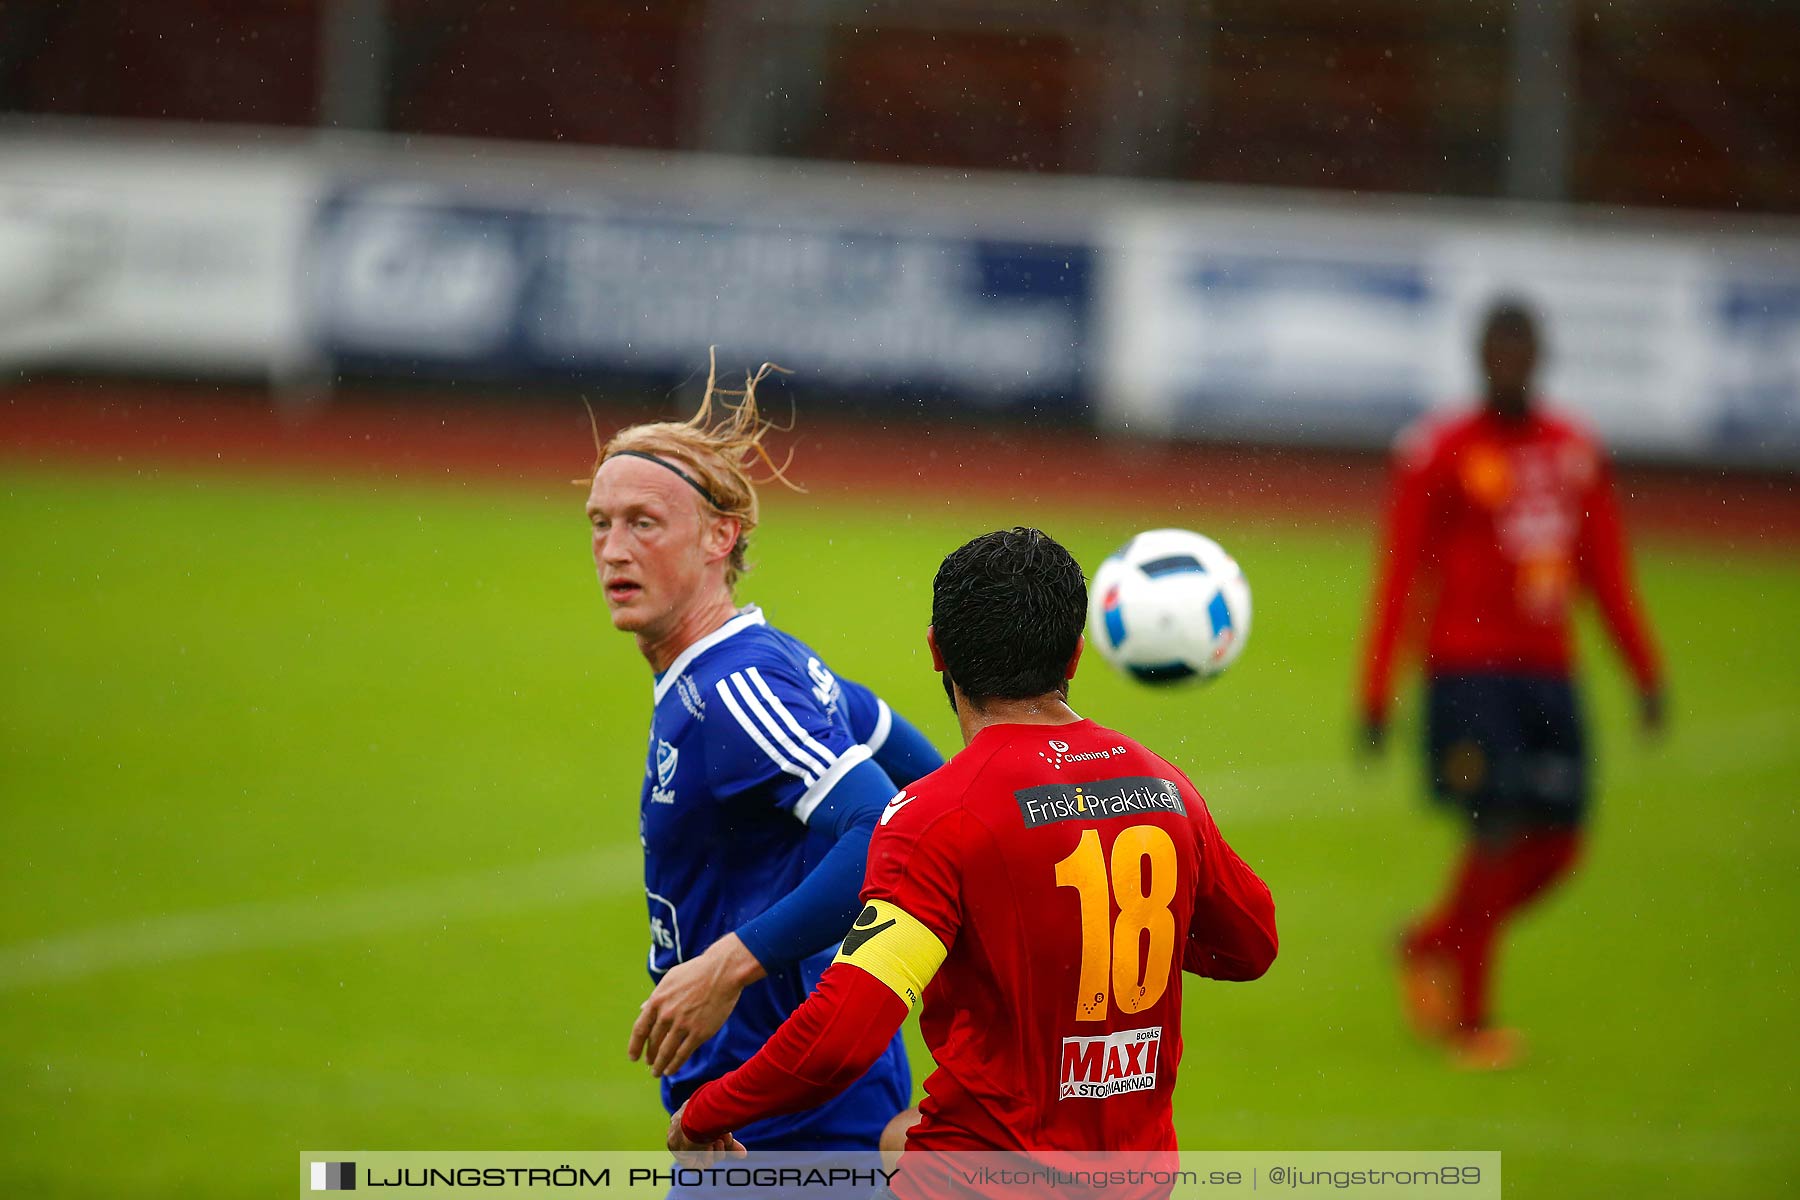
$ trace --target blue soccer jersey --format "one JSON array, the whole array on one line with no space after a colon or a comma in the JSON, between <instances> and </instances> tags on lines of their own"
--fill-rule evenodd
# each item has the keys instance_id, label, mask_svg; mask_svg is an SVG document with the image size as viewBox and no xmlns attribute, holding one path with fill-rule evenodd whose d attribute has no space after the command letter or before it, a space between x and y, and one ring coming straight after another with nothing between
<instances>
[{"instance_id":1,"label":"blue soccer jersey","mask_svg":"<svg viewBox=\"0 0 1800 1200\"><path fill-rule=\"evenodd\" d=\"M653 979L754 919L795 889L833 845L833 837L808 823L844 778L884 748L897 719L866 687L836 678L804 643L768 625L761 611L751 606L689 648L658 679L640 812L650 933L649 971ZM699 1086L747 1061L809 994L836 952L832 945L796 962L764 962L768 976L743 990L725 1025L663 1083L663 1102L672 1112ZM763 1121L736 1133L755 1149L873 1148L886 1121L910 1102L911 1080L903 1045L897 1035L874 1067L847 1091L818 1109ZM855 914L853 896L842 928Z\"/></svg>"}]
</instances>

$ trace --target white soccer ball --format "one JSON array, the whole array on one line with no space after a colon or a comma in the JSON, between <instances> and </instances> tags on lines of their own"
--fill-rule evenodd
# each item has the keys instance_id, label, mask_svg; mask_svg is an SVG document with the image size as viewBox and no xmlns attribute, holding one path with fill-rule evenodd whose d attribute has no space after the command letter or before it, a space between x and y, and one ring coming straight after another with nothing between
<instances>
[{"instance_id":1,"label":"white soccer ball","mask_svg":"<svg viewBox=\"0 0 1800 1200\"><path fill-rule=\"evenodd\" d=\"M1101 563L1093 577L1090 591L1089 642L1111 665L1143 682L1157 684L1196 678L1209 679L1225 671L1241 655L1251 627L1251 597L1249 585L1237 562L1210 538L1177 528L1141 532Z\"/></svg>"}]
</instances>

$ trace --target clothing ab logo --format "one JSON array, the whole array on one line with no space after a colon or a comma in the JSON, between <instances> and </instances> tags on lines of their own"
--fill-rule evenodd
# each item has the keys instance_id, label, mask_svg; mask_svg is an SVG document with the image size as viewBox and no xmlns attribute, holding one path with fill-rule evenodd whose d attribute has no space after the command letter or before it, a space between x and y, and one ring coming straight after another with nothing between
<instances>
[{"instance_id":1,"label":"clothing ab logo","mask_svg":"<svg viewBox=\"0 0 1800 1200\"><path fill-rule=\"evenodd\" d=\"M1078 1098L1101 1099L1122 1093L1153 1090L1157 1081L1157 1062L1162 1031L1160 1026L1096 1036L1064 1038L1062 1045L1059 1099Z\"/></svg>"},{"instance_id":2,"label":"clothing ab logo","mask_svg":"<svg viewBox=\"0 0 1800 1200\"><path fill-rule=\"evenodd\" d=\"M1039 757L1048 763L1056 770L1061 770L1065 762L1073 763L1104 759L1125 754L1125 749L1122 745L1096 751L1071 754L1070 743L1057 739L1049 739L1047 744L1053 754L1039 752Z\"/></svg>"},{"instance_id":3,"label":"clothing ab logo","mask_svg":"<svg viewBox=\"0 0 1800 1200\"><path fill-rule=\"evenodd\" d=\"M666 741L658 739L656 751L656 764L658 787L652 790L651 799L654 803L674 804L675 795L669 786L675 774L678 761L678 749Z\"/></svg>"}]
</instances>

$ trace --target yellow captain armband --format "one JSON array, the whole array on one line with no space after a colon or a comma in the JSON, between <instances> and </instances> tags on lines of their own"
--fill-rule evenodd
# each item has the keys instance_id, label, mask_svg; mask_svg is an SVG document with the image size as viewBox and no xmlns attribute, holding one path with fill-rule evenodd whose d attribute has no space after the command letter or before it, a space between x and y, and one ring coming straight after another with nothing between
<instances>
[{"instance_id":1,"label":"yellow captain armband","mask_svg":"<svg viewBox=\"0 0 1800 1200\"><path fill-rule=\"evenodd\" d=\"M917 1006L925 988L947 956L948 950L925 925L889 901L873 900L868 902L843 940L842 947L833 962L851 962L890 988L910 1009Z\"/></svg>"}]
</instances>

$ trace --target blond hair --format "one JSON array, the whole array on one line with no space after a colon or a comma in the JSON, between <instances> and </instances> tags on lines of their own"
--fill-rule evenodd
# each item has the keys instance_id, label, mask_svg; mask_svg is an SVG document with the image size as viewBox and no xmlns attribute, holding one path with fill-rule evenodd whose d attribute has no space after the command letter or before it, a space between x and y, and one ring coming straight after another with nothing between
<instances>
[{"instance_id":1,"label":"blond hair","mask_svg":"<svg viewBox=\"0 0 1800 1200\"><path fill-rule=\"evenodd\" d=\"M732 587L747 570L748 537L759 521L759 503L752 471L758 463L767 468L769 477L800 493L805 491L785 474L792 456L777 466L763 441L771 430L787 431L793 426L781 426L761 415L755 389L770 373L787 371L772 363L764 363L753 373L746 373L743 389L727 389L717 385L715 348L709 350L709 372L703 400L696 414L686 421L651 422L621 429L602 444L596 423L593 430L598 455L589 482L608 458L625 451L649 454L672 461L705 490L699 502L716 514L737 519L741 526L727 565L726 584Z\"/></svg>"}]
</instances>

